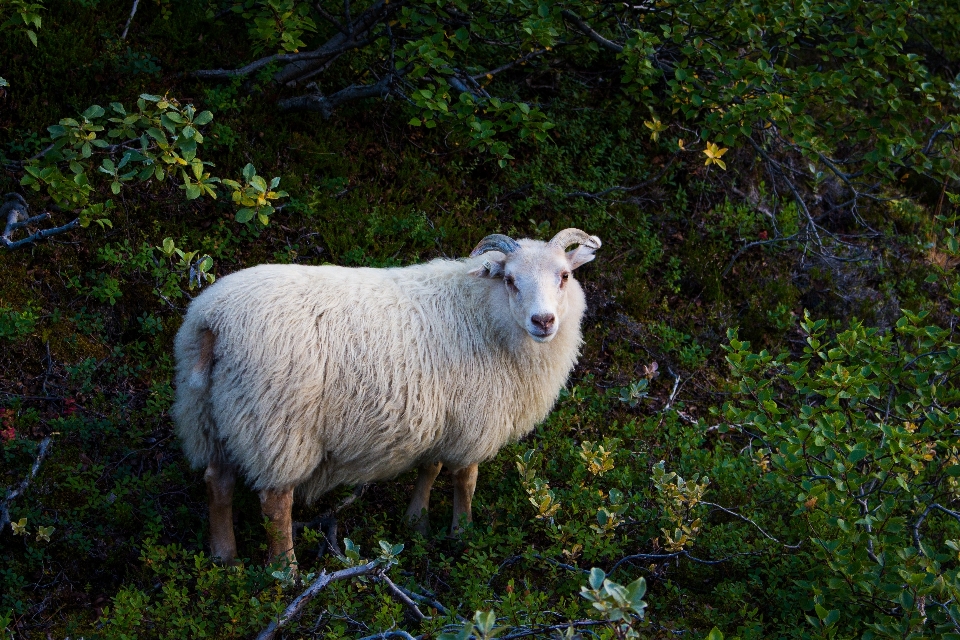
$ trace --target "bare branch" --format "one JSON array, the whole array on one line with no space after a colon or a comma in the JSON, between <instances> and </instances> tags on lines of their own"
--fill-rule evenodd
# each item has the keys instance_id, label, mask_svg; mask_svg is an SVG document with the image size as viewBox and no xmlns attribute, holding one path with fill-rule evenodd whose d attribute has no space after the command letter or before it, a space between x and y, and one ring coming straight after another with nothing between
<instances>
[{"instance_id":1,"label":"bare branch","mask_svg":"<svg viewBox=\"0 0 960 640\"><path fill-rule=\"evenodd\" d=\"M421 612L414 601L385 574L380 574L376 579L386 584L387 588L394 597L407 607L418 621L422 621L429 618Z\"/></svg>"},{"instance_id":2,"label":"bare branch","mask_svg":"<svg viewBox=\"0 0 960 640\"><path fill-rule=\"evenodd\" d=\"M926 555L923 550L921 545L919 529L929 514L933 510L938 510L960 521L960 513L953 511L935 503L928 505L913 527L913 536L915 545L919 554Z\"/></svg>"},{"instance_id":3,"label":"bare branch","mask_svg":"<svg viewBox=\"0 0 960 640\"><path fill-rule=\"evenodd\" d=\"M349 31L331 14L323 8L320 2L315 2L314 5L315 10L325 19L336 27L342 34L349 36Z\"/></svg>"},{"instance_id":4,"label":"bare branch","mask_svg":"<svg viewBox=\"0 0 960 640\"><path fill-rule=\"evenodd\" d=\"M378 561L372 561L364 565L349 568L333 573L322 572L307 589L296 598L283 612L276 621L272 621L259 635L256 640L271 640L286 625L299 616L305 606L325 587L332 582L348 579L377 572L381 567Z\"/></svg>"},{"instance_id":5,"label":"bare branch","mask_svg":"<svg viewBox=\"0 0 960 640\"><path fill-rule=\"evenodd\" d=\"M577 14L567 9L563 9L561 14L575 24L585 35L598 44L610 50L620 53L625 49L620 45L605 38L593 29L582 19Z\"/></svg>"},{"instance_id":6,"label":"bare branch","mask_svg":"<svg viewBox=\"0 0 960 640\"><path fill-rule=\"evenodd\" d=\"M139 0L134 0L133 6L130 14L123 31L121 35L121 41L126 39L128 32L135 14L136 14L138 8Z\"/></svg>"},{"instance_id":7,"label":"bare branch","mask_svg":"<svg viewBox=\"0 0 960 640\"><path fill-rule=\"evenodd\" d=\"M51 437L46 437L41 442L38 448L37 455L29 473L16 488L8 491L0 506L0 533L11 520L9 509L10 503L24 492L28 487L33 479L36 475L43 460L47 456L51 442Z\"/></svg>"},{"instance_id":8,"label":"bare branch","mask_svg":"<svg viewBox=\"0 0 960 640\"><path fill-rule=\"evenodd\" d=\"M44 213L32 217L28 217L28 206L23 197L16 193L8 193L4 198L4 203L0 208L0 220L6 215L6 225L3 233L0 237L0 242L6 249L11 250L73 229L79 226L79 218L59 227L42 230L17 241L11 240L11 234L17 230L50 218L50 213Z\"/></svg>"},{"instance_id":9,"label":"bare branch","mask_svg":"<svg viewBox=\"0 0 960 640\"><path fill-rule=\"evenodd\" d=\"M630 187L620 186L614 186L595 193L583 192L571 192L563 195L569 198L579 197L587 199L599 199L608 194L616 192L625 192L627 193L638 190L654 183L664 176L676 160L680 152L678 150L662 168L656 175L636 185Z\"/></svg>"},{"instance_id":10,"label":"bare branch","mask_svg":"<svg viewBox=\"0 0 960 640\"><path fill-rule=\"evenodd\" d=\"M305 95L280 101L278 105L281 111L317 111L327 120L338 106L346 102L373 97L385 97L391 93L393 81L396 76L392 74L388 74L377 83L370 85L352 85L329 96L325 96L319 93Z\"/></svg>"},{"instance_id":11,"label":"bare branch","mask_svg":"<svg viewBox=\"0 0 960 640\"><path fill-rule=\"evenodd\" d=\"M405 639L406 640L417 640L424 636L413 636L407 632L402 630L391 630L382 632L372 635L362 637L358 640L377 640L396 637Z\"/></svg>"},{"instance_id":12,"label":"bare branch","mask_svg":"<svg viewBox=\"0 0 960 640\"><path fill-rule=\"evenodd\" d=\"M485 78L492 78L492 76L507 70L517 65L528 61L531 59L541 55L546 52L546 49L537 49L519 58L494 69L486 72L471 76L470 77L473 81L478 81Z\"/></svg>"},{"instance_id":13,"label":"bare branch","mask_svg":"<svg viewBox=\"0 0 960 640\"><path fill-rule=\"evenodd\" d=\"M430 607L434 608L439 612L446 616L454 615L462 622L467 622L467 620L455 612L452 612L442 604L428 597L411 591L401 586L397 585L397 587L400 591L413 600Z\"/></svg>"},{"instance_id":14,"label":"bare branch","mask_svg":"<svg viewBox=\"0 0 960 640\"><path fill-rule=\"evenodd\" d=\"M755 522L752 520L736 512L717 504L705 501L701 501L701 503L720 510L754 526L758 530L767 538L788 549L795 550L800 548L802 541L795 545L788 545L779 541L778 539L770 535Z\"/></svg>"}]
</instances>

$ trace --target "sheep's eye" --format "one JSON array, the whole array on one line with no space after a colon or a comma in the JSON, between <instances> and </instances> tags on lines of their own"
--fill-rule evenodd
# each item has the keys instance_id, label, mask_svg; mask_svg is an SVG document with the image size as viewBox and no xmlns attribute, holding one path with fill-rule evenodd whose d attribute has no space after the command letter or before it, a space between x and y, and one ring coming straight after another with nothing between
<instances>
[{"instance_id":1,"label":"sheep's eye","mask_svg":"<svg viewBox=\"0 0 960 640\"><path fill-rule=\"evenodd\" d=\"M570 273L568 272L564 272L561 277L564 282L568 280L570 276Z\"/></svg>"},{"instance_id":2,"label":"sheep's eye","mask_svg":"<svg viewBox=\"0 0 960 640\"><path fill-rule=\"evenodd\" d=\"M512 275L508 275L504 277L504 280L506 284L510 289L515 290L516 290L516 286L514 277Z\"/></svg>"}]
</instances>

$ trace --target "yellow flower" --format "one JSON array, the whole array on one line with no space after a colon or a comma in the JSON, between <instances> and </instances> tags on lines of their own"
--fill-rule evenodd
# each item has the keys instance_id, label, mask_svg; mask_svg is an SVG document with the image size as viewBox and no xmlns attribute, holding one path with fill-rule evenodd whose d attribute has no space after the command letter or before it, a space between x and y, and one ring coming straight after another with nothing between
<instances>
[{"instance_id":1,"label":"yellow flower","mask_svg":"<svg viewBox=\"0 0 960 640\"><path fill-rule=\"evenodd\" d=\"M730 149L724 148L719 148L717 144L708 142L706 148L703 152L707 157L704 165L708 166L711 164L717 164L722 169L726 169L725 163L720 158Z\"/></svg>"}]
</instances>

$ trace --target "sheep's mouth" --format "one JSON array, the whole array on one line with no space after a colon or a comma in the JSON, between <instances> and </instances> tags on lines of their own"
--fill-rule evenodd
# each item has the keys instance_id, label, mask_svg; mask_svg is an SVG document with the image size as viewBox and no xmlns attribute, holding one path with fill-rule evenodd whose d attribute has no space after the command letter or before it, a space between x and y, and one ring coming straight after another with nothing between
<instances>
[{"instance_id":1,"label":"sheep's mouth","mask_svg":"<svg viewBox=\"0 0 960 640\"><path fill-rule=\"evenodd\" d=\"M537 342L543 343L552 340L556 334L556 330L548 330L544 331L540 330L534 330L528 329L528 332L533 339Z\"/></svg>"}]
</instances>

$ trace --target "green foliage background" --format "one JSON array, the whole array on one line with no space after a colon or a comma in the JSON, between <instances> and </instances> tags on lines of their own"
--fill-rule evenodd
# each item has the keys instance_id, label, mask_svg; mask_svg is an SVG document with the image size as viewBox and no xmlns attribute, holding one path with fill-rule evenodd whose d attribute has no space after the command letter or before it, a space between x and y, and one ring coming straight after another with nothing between
<instances>
[{"instance_id":1,"label":"green foliage background","mask_svg":"<svg viewBox=\"0 0 960 640\"><path fill-rule=\"evenodd\" d=\"M400 521L414 476L373 486L337 515L340 532L351 540L346 561L316 554L321 535L307 527L295 549L306 572L335 571L384 550L387 576L427 600L422 622L375 578L332 583L284 632L289 637L471 637L960 637L960 458L957 320L960 308L956 134L960 133L960 11L952 2L664 0L633 5L592 2L396 2L353 5L346 16L342 2L142 0L127 27L132 1L0 2L0 187L52 216L10 237L76 221L76 229L0 254L0 484L12 489L28 476L45 438L51 449L25 493L5 502L12 523L0 532L0 624L6 637L249 637L270 624L300 590L275 567L263 567L265 532L256 495L241 488L236 503L241 568L218 567L205 554L205 498L200 473L188 469L171 431L171 342L188 301L218 275L263 262L383 267L466 254L488 232L543 238L571 225L600 236L605 245L597 260L577 272L589 298L583 355L554 413L529 437L481 468L472 526L458 540L445 536L453 503L443 474L434 493L431 536L415 535ZM308 76L291 74L291 57L347 41ZM308 523L350 494L345 487L294 517Z\"/></svg>"}]
</instances>

